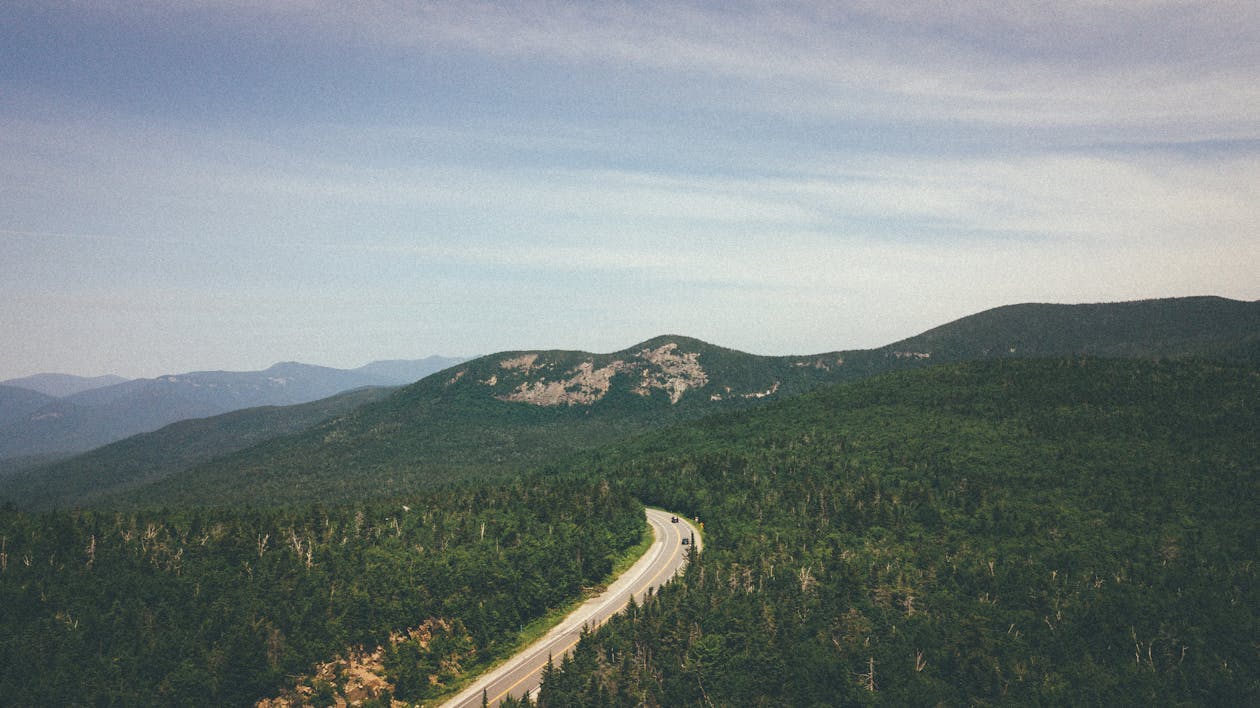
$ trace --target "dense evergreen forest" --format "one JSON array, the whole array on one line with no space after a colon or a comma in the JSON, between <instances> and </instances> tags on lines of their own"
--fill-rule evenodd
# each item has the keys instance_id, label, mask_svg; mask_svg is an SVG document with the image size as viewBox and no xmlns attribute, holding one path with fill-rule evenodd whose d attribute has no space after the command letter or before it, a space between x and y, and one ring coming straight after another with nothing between
<instances>
[{"instance_id":1,"label":"dense evergreen forest","mask_svg":"<svg viewBox=\"0 0 1260 708\"><path fill-rule=\"evenodd\" d=\"M936 367L837 387L747 413L708 419L592 456L592 475L615 479L644 501L697 514L706 522L706 551L680 581L582 641L576 655L551 671L538 700L545 706L662 705L794 705L1130 704L1255 705L1260 699L1257 543L1260 533L1260 376L1256 369L1196 363L1151 363L1111 360L1010 361Z\"/></svg>"},{"instance_id":2,"label":"dense evergreen forest","mask_svg":"<svg viewBox=\"0 0 1260 708\"><path fill-rule=\"evenodd\" d=\"M522 625L579 596L609 573L612 557L639 542L644 526L641 504L606 485L536 479L381 502L231 511L193 508L170 511L25 514L6 507L0 517L0 704L21 706L86 705L250 705L350 647L388 644L387 666L398 697L415 702L445 688L513 642ZM427 636L389 644L387 638L423 626Z\"/></svg>"},{"instance_id":3,"label":"dense evergreen forest","mask_svg":"<svg viewBox=\"0 0 1260 708\"><path fill-rule=\"evenodd\" d=\"M824 388L808 394L680 424L550 462L529 475L480 479L387 499L360 499L330 487L324 503L284 504L284 489L260 483L252 506L181 505L36 513L5 507L0 513L0 696L13 705L248 705L291 686L314 667L356 647L386 646L384 666L400 700L417 703L441 693L516 641L523 625L601 581L614 557L641 540L643 503L698 516L706 523L705 549L684 576L586 639L548 674L538 701L548 706L1088 704L1248 705L1260 702L1256 565L1260 515L1260 370L1254 364L1076 358L1041 360L1008 359L932 366ZM564 414L548 422L548 434L561 434ZM332 695L325 684L312 702L326 706ZM198 498L217 504L209 485Z\"/></svg>"}]
</instances>

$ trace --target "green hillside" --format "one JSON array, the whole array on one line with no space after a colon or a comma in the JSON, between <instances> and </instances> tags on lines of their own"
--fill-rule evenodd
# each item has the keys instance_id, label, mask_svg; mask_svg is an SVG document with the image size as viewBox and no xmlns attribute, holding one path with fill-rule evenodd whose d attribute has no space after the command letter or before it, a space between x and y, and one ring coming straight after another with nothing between
<instances>
[{"instance_id":1,"label":"green hillside","mask_svg":"<svg viewBox=\"0 0 1260 708\"><path fill-rule=\"evenodd\" d=\"M26 508L67 508L89 504L106 492L115 493L149 484L188 468L270 439L302 431L318 423L389 395L394 388L364 388L313 402L294 406L251 408L211 417L180 421L153 432L134 436L67 460L0 477L0 499L16 500Z\"/></svg>"},{"instance_id":2,"label":"green hillside","mask_svg":"<svg viewBox=\"0 0 1260 708\"><path fill-rule=\"evenodd\" d=\"M379 645L396 697L423 701L513 643L524 624L590 588L642 530L640 502L682 511L706 522L706 550L683 580L591 637L546 682L546 705L1127 704L1252 705L1260 701L1255 541L1260 531L1260 365L1240 355L1256 337L1243 315L1205 329L1198 322L1166 323L1158 341L1122 318L1107 324L1084 309L1067 349L1140 358L1017 358L1055 339L982 361L942 363L974 337L989 349L1047 326L1071 306L1030 306L983 313L928 334L874 351L759 358L680 337L660 337L618 353L511 352L471 361L376 400L297 420L278 408L163 430L167 437L134 439L67 463L65 476L32 481L28 497L64 509L95 489L90 510L33 513L0 506L0 695L17 704L251 704L357 645ZM1215 301L1162 301L1139 307L1189 316ZM332 699L330 685L314 681L322 699Z\"/></svg>"},{"instance_id":3,"label":"green hillside","mask_svg":"<svg viewBox=\"0 0 1260 708\"><path fill-rule=\"evenodd\" d=\"M451 482L503 479L575 451L590 449L677 421L692 419L717 411L741 408L772 398L803 392L844 376L836 357L759 357L717 347L683 337L661 337L620 352L600 355L581 352L508 352L478 359L425 379L390 396L292 436L279 438L196 467L106 504L289 503L400 494Z\"/></svg>"},{"instance_id":4,"label":"green hillside","mask_svg":"<svg viewBox=\"0 0 1260 708\"><path fill-rule=\"evenodd\" d=\"M545 705L802 705L1126 704L1253 705L1260 699L1258 546L1260 535L1260 368L1203 363L1075 359L990 361L936 367L841 385L746 412L709 418L597 452L574 467L597 478L614 479L645 502L687 511L706 522L706 552L682 582L588 640L542 693Z\"/></svg>"},{"instance_id":5,"label":"green hillside","mask_svg":"<svg viewBox=\"0 0 1260 708\"><path fill-rule=\"evenodd\" d=\"M930 353L936 361L968 360L1003 357L1055 357L1075 355L1139 358L1207 357L1217 359L1260 361L1260 302L1245 302L1216 297L1190 297L1127 302L1077 305L1018 304L988 310L933 329L883 349L893 351Z\"/></svg>"},{"instance_id":6,"label":"green hillside","mask_svg":"<svg viewBox=\"0 0 1260 708\"><path fill-rule=\"evenodd\" d=\"M1214 298L1174 299L1091 305L1018 305L982 312L879 349L796 356L755 356L679 336L659 337L611 355L568 351L506 352L470 361L429 377L388 397L306 430L272 428L270 434L243 434L234 443L221 436L217 424L210 439L183 438L182 446L219 452L192 470L183 456L148 447L151 441L129 441L128 455L147 460L145 470L91 456L55 468L65 483L53 483L41 497L38 484L6 487L17 502L67 506L77 504L289 503L327 499L330 495L377 496L408 492L450 482L500 479L577 451L613 443L668 424L791 397L828 384L949 361L1004 357L1090 355L1156 358L1195 356L1226 360L1260 360L1260 304ZM156 483L139 489L141 478Z\"/></svg>"}]
</instances>

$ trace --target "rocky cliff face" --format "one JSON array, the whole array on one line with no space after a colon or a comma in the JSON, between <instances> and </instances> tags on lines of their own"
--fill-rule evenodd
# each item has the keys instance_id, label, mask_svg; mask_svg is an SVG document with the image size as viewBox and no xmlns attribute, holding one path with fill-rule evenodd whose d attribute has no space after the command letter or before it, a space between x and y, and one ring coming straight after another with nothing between
<instances>
[{"instance_id":1,"label":"rocky cliff face","mask_svg":"<svg viewBox=\"0 0 1260 708\"><path fill-rule=\"evenodd\" d=\"M621 385L639 396L648 397L658 390L666 393L672 405L676 404L690 391L702 388L709 383L709 376L699 362L699 352L683 350L677 342L665 342L655 346L646 346L629 354L609 355L580 355L586 357L574 363L572 354L548 356L542 353L512 354L497 360L497 370L476 381L498 400L520 402L541 406L566 406L589 405L602 400L615 385ZM468 370L457 370L448 381L448 386L462 382Z\"/></svg>"}]
</instances>

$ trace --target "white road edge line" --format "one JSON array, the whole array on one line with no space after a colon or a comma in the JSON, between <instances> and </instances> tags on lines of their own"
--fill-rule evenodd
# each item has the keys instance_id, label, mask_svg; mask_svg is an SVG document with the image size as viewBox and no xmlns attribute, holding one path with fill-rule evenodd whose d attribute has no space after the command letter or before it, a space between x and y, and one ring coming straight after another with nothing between
<instances>
[{"instance_id":1,"label":"white road edge line","mask_svg":"<svg viewBox=\"0 0 1260 708\"><path fill-rule=\"evenodd\" d=\"M519 669L520 665L535 660L556 640L586 624L589 619L607 606L625 586L636 584L666 551L669 527L663 519L669 513L658 509L645 509L647 520L653 531L655 539L650 549L598 596L589 599L533 644L482 676L454 697L442 704L444 708L453 708L474 699L478 706L482 692L505 675ZM646 589L631 594L641 596ZM685 523L693 533L690 522ZM653 511L661 518L653 518Z\"/></svg>"}]
</instances>

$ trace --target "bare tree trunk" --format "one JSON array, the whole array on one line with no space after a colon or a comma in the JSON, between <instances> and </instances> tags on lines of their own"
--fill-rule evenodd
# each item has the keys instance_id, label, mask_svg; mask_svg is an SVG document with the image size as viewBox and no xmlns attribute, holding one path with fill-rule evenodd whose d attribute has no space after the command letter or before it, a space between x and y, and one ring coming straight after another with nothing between
<instances>
[{"instance_id":1,"label":"bare tree trunk","mask_svg":"<svg viewBox=\"0 0 1260 708\"><path fill-rule=\"evenodd\" d=\"M874 693L877 689L877 685L875 681L875 674L873 657L868 657L868 672L863 674L859 674L859 678L863 680L863 686L869 691Z\"/></svg>"}]
</instances>

